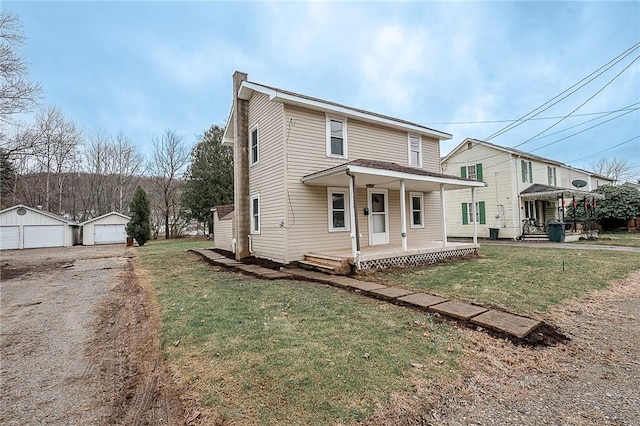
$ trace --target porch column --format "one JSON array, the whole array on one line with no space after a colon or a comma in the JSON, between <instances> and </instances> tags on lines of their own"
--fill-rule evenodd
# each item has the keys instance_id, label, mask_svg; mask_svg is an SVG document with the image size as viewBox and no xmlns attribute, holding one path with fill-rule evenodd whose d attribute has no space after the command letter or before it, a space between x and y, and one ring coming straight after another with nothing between
<instances>
[{"instance_id":1,"label":"porch column","mask_svg":"<svg viewBox=\"0 0 640 426\"><path fill-rule=\"evenodd\" d=\"M447 240L446 217L445 200L444 191L444 184L440 184L440 193L441 209L442 221L441 226L442 224L442 229L443 247L447 247Z\"/></svg>"},{"instance_id":2,"label":"porch column","mask_svg":"<svg viewBox=\"0 0 640 426\"><path fill-rule=\"evenodd\" d=\"M401 219L401 227L402 249L403 251L407 251L407 238L406 231L407 233L406 220L406 211L405 188L405 184L404 180L400 180L400 197Z\"/></svg>"},{"instance_id":3,"label":"porch column","mask_svg":"<svg viewBox=\"0 0 640 426\"><path fill-rule=\"evenodd\" d=\"M472 187L471 190L472 206L473 228L473 243L477 245L477 232L478 230L476 206L475 195L475 187Z\"/></svg>"},{"instance_id":4,"label":"porch column","mask_svg":"<svg viewBox=\"0 0 640 426\"><path fill-rule=\"evenodd\" d=\"M356 222L355 193L354 176L349 173L349 196L350 204L349 202L350 226L351 231L350 233L351 239L352 257L359 263L358 255L357 232Z\"/></svg>"}]
</instances>

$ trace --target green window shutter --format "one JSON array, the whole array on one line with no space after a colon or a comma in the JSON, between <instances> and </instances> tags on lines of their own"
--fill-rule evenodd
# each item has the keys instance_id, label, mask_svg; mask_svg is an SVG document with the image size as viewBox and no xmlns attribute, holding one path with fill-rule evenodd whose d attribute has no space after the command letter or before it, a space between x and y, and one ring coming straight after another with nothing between
<instances>
[{"instance_id":1,"label":"green window shutter","mask_svg":"<svg viewBox=\"0 0 640 426\"><path fill-rule=\"evenodd\" d=\"M532 183L533 183L532 168L532 162L528 162L529 172L529 182Z\"/></svg>"},{"instance_id":2,"label":"green window shutter","mask_svg":"<svg viewBox=\"0 0 640 426\"><path fill-rule=\"evenodd\" d=\"M521 160L521 166L522 182L526 182L526 168L527 166L525 161L523 160Z\"/></svg>"},{"instance_id":3,"label":"green window shutter","mask_svg":"<svg viewBox=\"0 0 640 426\"><path fill-rule=\"evenodd\" d=\"M479 204L479 216L480 224L486 224L485 201L481 201L477 204Z\"/></svg>"},{"instance_id":4,"label":"green window shutter","mask_svg":"<svg viewBox=\"0 0 640 426\"><path fill-rule=\"evenodd\" d=\"M480 163L476 164L476 171L477 181L483 181L483 174L482 165L483 164Z\"/></svg>"},{"instance_id":5,"label":"green window shutter","mask_svg":"<svg viewBox=\"0 0 640 426\"><path fill-rule=\"evenodd\" d=\"M461 169L461 176L462 178L466 178L467 176L467 170L466 166L462 166Z\"/></svg>"},{"instance_id":6,"label":"green window shutter","mask_svg":"<svg viewBox=\"0 0 640 426\"><path fill-rule=\"evenodd\" d=\"M468 208L467 203L462 203L462 221L463 225L467 225L468 223Z\"/></svg>"}]
</instances>

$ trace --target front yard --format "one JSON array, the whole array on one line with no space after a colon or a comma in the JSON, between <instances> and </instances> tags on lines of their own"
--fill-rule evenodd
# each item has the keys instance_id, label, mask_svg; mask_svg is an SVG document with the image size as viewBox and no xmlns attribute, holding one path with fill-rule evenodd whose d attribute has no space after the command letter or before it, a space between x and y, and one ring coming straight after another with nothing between
<instances>
[{"instance_id":1,"label":"front yard","mask_svg":"<svg viewBox=\"0 0 640 426\"><path fill-rule=\"evenodd\" d=\"M640 247L640 233L636 232L635 233L627 232L621 232L619 233L604 233L600 234L598 239L594 240L580 240L574 243L577 244L583 244L606 245L622 246L633 247Z\"/></svg>"},{"instance_id":2,"label":"front yard","mask_svg":"<svg viewBox=\"0 0 640 426\"><path fill-rule=\"evenodd\" d=\"M382 416L388 424L394 424L387 416L403 414L396 421L419 421L439 399L438 390L461 374L459 361L473 345L466 333L449 324L439 323L427 314L349 293L332 287L300 281L264 281L216 269L184 250L189 247L210 247L207 241L179 240L150 243L139 249L139 263L156 289L163 322L162 339L163 349L181 387L188 409L201 411L200 424L350 424ZM529 313L544 312L553 305L598 288L640 267L640 254L593 251L485 246L480 250L480 258L428 267L377 273L370 277L403 286L474 302L504 307L514 312ZM417 389L435 389L419 400L412 398Z\"/></svg>"}]
</instances>

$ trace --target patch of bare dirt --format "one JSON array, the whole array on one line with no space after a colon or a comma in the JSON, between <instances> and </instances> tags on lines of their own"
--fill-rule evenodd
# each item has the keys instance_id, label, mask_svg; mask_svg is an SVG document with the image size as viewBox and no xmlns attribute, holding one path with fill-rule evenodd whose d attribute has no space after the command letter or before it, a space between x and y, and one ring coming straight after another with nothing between
<instances>
[{"instance_id":1,"label":"patch of bare dirt","mask_svg":"<svg viewBox=\"0 0 640 426\"><path fill-rule=\"evenodd\" d=\"M463 354L459 359L463 374L449 377L434 383L414 383L414 394L409 397L396 395L390 407L382 408L368 423L381 425L640 425L640 282L640 270L600 291L593 292L557 307L548 313L545 320L558 325L572 340L566 344L535 348L514 345L511 341L493 339L484 333L475 333L467 329L459 329L470 343L462 348Z\"/></svg>"}]
</instances>

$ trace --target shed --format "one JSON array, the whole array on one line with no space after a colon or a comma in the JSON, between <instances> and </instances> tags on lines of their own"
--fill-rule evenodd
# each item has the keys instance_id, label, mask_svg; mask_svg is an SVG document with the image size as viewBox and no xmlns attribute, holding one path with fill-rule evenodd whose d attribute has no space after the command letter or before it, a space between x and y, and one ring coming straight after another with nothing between
<instances>
[{"instance_id":1,"label":"shed","mask_svg":"<svg viewBox=\"0 0 640 426\"><path fill-rule=\"evenodd\" d=\"M0 211L0 250L53 247L64 247L78 244L79 236L79 225L60 216L43 210L25 206L20 204Z\"/></svg>"},{"instance_id":2,"label":"shed","mask_svg":"<svg viewBox=\"0 0 640 426\"><path fill-rule=\"evenodd\" d=\"M114 211L86 221L81 224L82 228L82 245L111 244L118 244L126 242L126 225L132 218Z\"/></svg>"}]
</instances>

